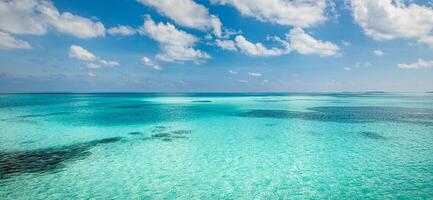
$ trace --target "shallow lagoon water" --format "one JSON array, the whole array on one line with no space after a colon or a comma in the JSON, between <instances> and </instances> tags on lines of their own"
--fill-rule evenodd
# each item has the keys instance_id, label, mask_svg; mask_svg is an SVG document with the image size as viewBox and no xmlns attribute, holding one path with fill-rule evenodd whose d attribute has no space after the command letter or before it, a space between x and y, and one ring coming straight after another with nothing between
<instances>
[{"instance_id":1,"label":"shallow lagoon water","mask_svg":"<svg viewBox=\"0 0 433 200\"><path fill-rule=\"evenodd\" d=\"M346 94L342 93L330 94L123 94L40 94L0 95L0 199L236 199L363 198L382 199L386 198L423 199L433 198L433 95L417 93L401 94Z\"/></svg>"}]
</instances>

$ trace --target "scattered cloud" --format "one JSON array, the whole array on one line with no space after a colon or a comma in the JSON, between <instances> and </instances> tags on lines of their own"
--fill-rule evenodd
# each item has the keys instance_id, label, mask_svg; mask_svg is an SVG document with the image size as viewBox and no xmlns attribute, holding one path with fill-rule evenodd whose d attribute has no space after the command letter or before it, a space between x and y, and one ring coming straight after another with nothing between
<instances>
[{"instance_id":1,"label":"scattered cloud","mask_svg":"<svg viewBox=\"0 0 433 200\"><path fill-rule=\"evenodd\" d=\"M119 25L120 26L113 27L107 30L107 32L111 35L118 35L127 36L134 35L136 32L137 31L133 28L129 26Z\"/></svg>"},{"instance_id":2,"label":"scattered cloud","mask_svg":"<svg viewBox=\"0 0 433 200\"><path fill-rule=\"evenodd\" d=\"M391 1L393 0L351 0L352 14L355 20L363 29L365 34L376 40L382 41L383 40L390 40L400 38L411 38L416 40L421 43L425 43L433 47L433 8L416 4L411 2L409 3L399 0Z\"/></svg>"},{"instance_id":3,"label":"scattered cloud","mask_svg":"<svg viewBox=\"0 0 433 200\"><path fill-rule=\"evenodd\" d=\"M173 20L177 24L187 27L197 29L202 31L213 30L214 35L221 38L222 32L222 24L218 17L211 15L206 7L200 4L195 3L193 0L179 0L175 1L169 0L139 0L137 1L143 4L155 8L159 13Z\"/></svg>"},{"instance_id":4,"label":"scattered cloud","mask_svg":"<svg viewBox=\"0 0 433 200\"><path fill-rule=\"evenodd\" d=\"M253 56L264 56L262 57L278 56L290 53L290 49L283 49L272 47L274 48L269 48L265 47L262 43L255 43L255 44L245 39L242 35L238 35L237 37L236 35L235 42L236 46L240 49L240 51L248 55Z\"/></svg>"},{"instance_id":5,"label":"scattered cloud","mask_svg":"<svg viewBox=\"0 0 433 200\"><path fill-rule=\"evenodd\" d=\"M353 69L364 68L371 67L372 64L371 63L367 61L368 62L357 62L350 67L345 67L345 70L349 70Z\"/></svg>"},{"instance_id":6,"label":"scattered cloud","mask_svg":"<svg viewBox=\"0 0 433 200\"><path fill-rule=\"evenodd\" d=\"M8 33L0 32L0 49L30 49L32 48L30 44L28 42L21 40L19 40L15 38L9 34Z\"/></svg>"},{"instance_id":7,"label":"scattered cloud","mask_svg":"<svg viewBox=\"0 0 433 200\"><path fill-rule=\"evenodd\" d=\"M232 29L226 28L224 28L222 34L221 38L225 38L225 39L229 38L234 35L242 34L242 31L241 30L237 30L237 31Z\"/></svg>"},{"instance_id":8,"label":"scattered cloud","mask_svg":"<svg viewBox=\"0 0 433 200\"><path fill-rule=\"evenodd\" d=\"M156 70L162 70L162 67L153 61L149 58L145 56L142 59L143 64L152 68Z\"/></svg>"},{"instance_id":9,"label":"scattered cloud","mask_svg":"<svg viewBox=\"0 0 433 200\"><path fill-rule=\"evenodd\" d=\"M70 56L68 57L88 62L85 65L89 68L111 67L120 66L119 62L115 61L110 61L104 60L95 55L82 47L77 45L71 45L68 54Z\"/></svg>"},{"instance_id":10,"label":"scattered cloud","mask_svg":"<svg viewBox=\"0 0 433 200\"><path fill-rule=\"evenodd\" d=\"M325 57L330 56L334 56L339 54L339 47L336 45L328 41L325 41L317 40L308 34L304 32L305 31L300 28L293 28L286 36L288 41L290 41L290 44L291 48L301 54L317 54L320 56Z\"/></svg>"},{"instance_id":11,"label":"scattered cloud","mask_svg":"<svg viewBox=\"0 0 433 200\"><path fill-rule=\"evenodd\" d=\"M346 46L351 46L351 43L347 41L342 40L341 43L342 45L348 47Z\"/></svg>"},{"instance_id":12,"label":"scattered cloud","mask_svg":"<svg viewBox=\"0 0 433 200\"><path fill-rule=\"evenodd\" d=\"M69 56L70 58L74 58L85 61L94 61L98 58L96 56L80 46L75 45L71 45L69 51Z\"/></svg>"},{"instance_id":13,"label":"scattered cloud","mask_svg":"<svg viewBox=\"0 0 433 200\"><path fill-rule=\"evenodd\" d=\"M344 67L344 70L349 71L352 69L349 67Z\"/></svg>"},{"instance_id":14,"label":"scattered cloud","mask_svg":"<svg viewBox=\"0 0 433 200\"><path fill-rule=\"evenodd\" d=\"M248 75L250 76L259 77L263 75L261 73L253 72L248 72Z\"/></svg>"},{"instance_id":15,"label":"scattered cloud","mask_svg":"<svg viewBox=\"0 0 433 200\"><path fill-rule=\"evenodd\" d=\"M178 29L173 25L169 23L161 23L163 22L156 23L149 17L147 17L144 22L143 26L139 30L139 34L146 35L156 41L159 42L162 52L157 55L156 58L162 61L169 62L175 62L192 61L195 63L201 63L205 59L211 58L208 54L199 50L194 49L193 47L198 40L195 36Z\"/></svg>"},{"instance_id":16,"label":"scattered cloud","mask_svg":"<svg viewBox=\"0 0 433 200\"><path fill-rule=\"evenodd\" d=\"M228 72L231 74L238 74L238 72L237 71L229 70Z\"/></svg>"},{"instance_id":17,"label":"scattered cloud","mask_svg":"<svg viewBox=\"0 0 433 200\"><path fill-rule=\"evenodd\" d=\"M92 77L96 77L96 74L95 74L91 72L87 72L87 76Z\"/></svg>"},{"instance_id":18,"label":"scattered cloud","mask_svg":"<svg viewBox=\"0 0 433 200\"><path fill-rule=\"evenodd\" d=\"M326 6L327 8L326 0L318 0L314 1L308 0L297 0L293 1L279 0L211 0L212 4L230 5L237 9L242 15L254 17L260 21L269 22L282 25L287 25L301 27L310 27L323 22L326 20L325 12Z\"/></svg>"},{"instance_id":19,"label":"scattered cloud","mask_svg":"<svg viewBox=\"0 0 433 200\"><path fill-rule=\"evenodd\" d=\"M253 43L248 41L241 35L236 36L235 41L236 46L240 49L240 51L248 55L255 56L262 56L266 57L273 56L279 56L291 53L292 51L296 51L301 54L316 54L322 57L332 56L339 55L340 48L336 45L328 41L324 41L318 40L309 35L302 29L298 27L292 29L286 34L286 38L282 39L276 36L268 37L269 40L273 40L279 43L284 47L280 48L269 48L265 47L262 43Z\"/></svg>"},{"instance_id":20,"label":"scattered cloud","mask_svg":"<svg viewBox=\"0 0 433 200\"><path fill-rule=\"evenodd\" d=\"M104 36L105 34L105 29L102 23L83 17L75 15L69 12L60 13L50 0L28 0L12 1L0 0L0 30L14 34L26 34L43 35L47 33L49 28L51 27L62 33L68 34L80 38L90 38Z\"/></svg>"},{"instance_id":21,"label":"scattered cloud","mask_svg":"<svg viewBox=\"0 0 433 200\"><path fill-rule=\"evenodd\" d=\"M433 60L428 60L418 59L417 62L409 64L398 64L398 67L404 69L413 69L428 68L432 68L433 66Z\"/></svg>"},{"instance_id":22,"label":"scattered cloud","mask_svg":"<svg viewBox=\"0 0 433 200\"><path fill-rule=\"evenodd\" d=\"M384 52L380 50L374 50L373 53L375 56L379 56L380 57L384 56Z\"/></svg>"},{"instance_id":23,"label":"scattered cloud","mask_svg":"<svg viewBox=\"0 0 433 200\"><path fill-rule=\"evenodd\" d=\"M248 81L246 80L237 80L237 82L242 83L248 83Z\"/></svg>"},{"instance_id":24,"label":"scattered cloud","mask_svg":"<svg viewBox=\"0 0 433 200\"><path fill-rule=\"evenodd\" d=\"M231 40L221 40L217 39L216 41L215 39L215 44L222 49L230 51L235 51L237 50L235 42L234 42Z\"/></svg>"}]
</instances>

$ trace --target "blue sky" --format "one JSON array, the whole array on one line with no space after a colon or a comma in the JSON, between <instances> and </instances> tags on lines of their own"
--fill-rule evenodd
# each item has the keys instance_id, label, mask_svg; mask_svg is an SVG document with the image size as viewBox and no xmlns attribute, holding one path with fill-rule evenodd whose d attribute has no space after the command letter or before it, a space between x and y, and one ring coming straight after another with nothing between
<instances>
[{"instance_id":1,"label":"blue sky","mask_svg":"<svg viewBox=\"0 0 433 200\"><path fill-rule=\"evenodd\" d=\"M433 10L431 1L373 0L348 0L342 1L320 0L316 1L304 0L177 0L93 0L89 1L73 0L0 0L0 92L51 92L55 91L76 92L190 92L247 91L262 92L268 91L299 92L367 91L375 90L392 91L433 91Z\"/></svg>"}]
</instances>

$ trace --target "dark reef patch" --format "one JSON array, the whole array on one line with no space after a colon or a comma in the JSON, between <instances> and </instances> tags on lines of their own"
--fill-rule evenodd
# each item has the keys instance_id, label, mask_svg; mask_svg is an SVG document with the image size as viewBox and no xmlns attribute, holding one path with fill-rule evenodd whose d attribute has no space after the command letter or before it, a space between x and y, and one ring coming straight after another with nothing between
<instances>
[{"instance_id":1,"label":"dark reef patch","mask_svg":"<svg viewBox=\"0 0 433 200\"><path fill-rule=\"evenodd\" d=\"M170 131L166 130L166 127L156 128L152 131L154 134L152 136L153 139L160 139L167 142L169 141L173 141L175 139L184 139L189 138L185 135L193 133L192 132L192 130L176 130Z\"/></svg>"},{"instance_id":2,"label":"dark reef patch","mask_svg":"<svg viewBox=\"0 0 433 200\"><path fill-rule=\"evenodd\" d=\"M41 117L56 116L63 115L72 114L72 112L53 112L55 113L40 114L36 114L26 115L18 116L15 118L28 118Z\"/></svg>"},{"instance_id":3,"label":"dark reef patch","mask_svg":"<svg viewBox=\"0 0 433 200\"><path fill-rule=\"evenodd\" d=\"M130 132L127 134L132 135L141 135L144 133L140 132Z\"/></svg>"},{"instance_id":4,"label":"dark reef patch","mask_svg":"<svg viewBox=\"0 0 433 200\"><path fill-rule=\"evenodd\" d=\"M272 123L266 123L265 126L270 127L276 126L276 124Z\"/></svg>"},{"instance_id":5,"label":"dark reef patch","mask_svg":"<svg viewBox=\"0 0 433 200\"><path fill-rule=\"evenodd\" d=\"M71 114L74 112L56 112L52 113L40 114L22 115L10 118L0 120L3 121L21 121L27 119L43 117L58 116Z\"/></svg>"},{"instance_id":6,"label":"dark reef patch","mask_svg":"<svg viewBox=\"0 0 433 200\"><path fill-rule=\"evenodd\" d=\"M257 102L269 102L267 103L276 102L285 102L296 101L294 100L286 100L272 99L263 99L261 100L254 100Z\"/></svg>"},{"instance_id":7,"label":"dark reef patch","mask_svg":"<svg viewBox=\"0 0 433 200\"><path fill-rule=\"evenodd\" d=\"M209 103L213 101L208 100L194 100L191 102L198 103Z\"/></svg>"},{"instance_id":8,"label":"dark reef patch","mask_svg":"<svg viewBox=\"0 0 433 200\"><path fill-rule=\"evenodd\" d=\"M171 136L171 138L178 138L176 139L183 138L188 138L188 137L181 135L174 135L176 136Z\"/></svg>"},{"instance_id":9,"label":"dark reef patch","mask_svg":"<svg viewBox=\"0 0 433 200\"><path fill-rule=\"evenodd\" d=\"M184 134L191 134L192 132L192 130L177 130L173 131L170 133L179 135Z\"/></svg>"},{"instance_id":10,"label":"dark reef patch","mask_svg":"<svg viewBox=\"0 0 433 200\"><path fill-rule=\"evenodd\" d=\"M428 126L433 126L433 109L412 108L398 107L363 106L356 107L334 106L329 106L325 107L314 107L309 109L310 111L303 112L284 110L252 110L241 113L237 116L243 117L262 118L289 119L298 119L333 122L348 123L363 123L386 122L409 123Z\"/></svg>"},{"instance_id":11,"label":"dark reef patch","mask_svg":"<svg viewBox=\"0 0 433 200\"><path fill-rule=\"evenodd\" d=\"M66 146L51 148L28 151L8 152L0 152L0 179L8 178L14 174L27 173L42 173L55 172L63 167L65 162L81 159L85 158L91 154L89 150L97 145L117 142L121 140L120 136L119 137L110 138L82 143Z\"/></svg>"},{"instance_id":12,"label":"dark reef patch","mask_svg":"<svg viewBox=\"0 0 433 200\"><path fill-rule=\"evenodd\" d=\"M142 108L148 106L146 105L120 105L118 106L112 106L115 108L130 109Z\"/></svg>"},{"instance_id":13,"label":"dark reef patch","mask_svg":"<svg viewBox=\"0 0 433 200\"><path fill-rule=\"evenodd\" d=\"M378 140L384 140L388 139L388 138L381 135L377 133L373 132L363 131L365 132L360 132L360 135L366 138Z\"/></svg>"},{"instance_id":14,"label":"dark reef patch","mask_svg":"<svg viewBox=\"0 0 433 200\"><path fill-rule=\"evenodd\" d=\"M159 138L163 138L168 137L171 135L168 133L160 133L152 135L152 137Z\"/></svg>"}]
</instances>

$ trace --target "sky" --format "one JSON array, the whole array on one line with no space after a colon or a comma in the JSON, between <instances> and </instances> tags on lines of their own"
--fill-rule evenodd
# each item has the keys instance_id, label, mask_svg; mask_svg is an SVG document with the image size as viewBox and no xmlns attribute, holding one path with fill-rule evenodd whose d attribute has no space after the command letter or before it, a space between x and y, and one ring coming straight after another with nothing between
<instances>
[{"instance_id":1,"label":"sky","mask_svg":"<svg viewBox=\"0 0 433 200\"><path fill-rule=\"evenodd\" d=\"M0 0L0 92L314 92L367 91L418 92L433 91L433 1L427 0L218 0Z\"/></svg>"}]
</instances>

